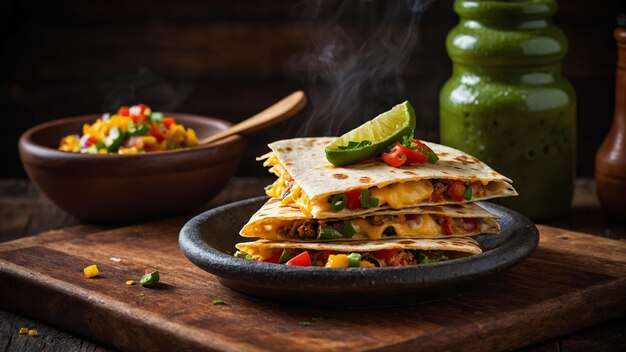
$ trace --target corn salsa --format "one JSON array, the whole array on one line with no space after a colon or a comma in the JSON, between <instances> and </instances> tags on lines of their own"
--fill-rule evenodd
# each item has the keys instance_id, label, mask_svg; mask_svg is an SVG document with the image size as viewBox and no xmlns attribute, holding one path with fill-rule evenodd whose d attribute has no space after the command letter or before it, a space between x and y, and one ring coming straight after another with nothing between
<instances>
[{"instance_id":1,"label":"corn salsa","mask_svg":"<svg viewBox=\"0 0 626 352\"><path fill-rule=\"evenodd\" d=\"M58 150L70 152L94 154L132 154L190 148L198 145L198 140L194 130L177 123L173 117L166 116L160 112L153 112L147 105L139 104L129 107L123 106L113 115L105 114L90 125L85 123L82 136L76 135L68 135L61 140Z\"/></svg>"}]
</instances>

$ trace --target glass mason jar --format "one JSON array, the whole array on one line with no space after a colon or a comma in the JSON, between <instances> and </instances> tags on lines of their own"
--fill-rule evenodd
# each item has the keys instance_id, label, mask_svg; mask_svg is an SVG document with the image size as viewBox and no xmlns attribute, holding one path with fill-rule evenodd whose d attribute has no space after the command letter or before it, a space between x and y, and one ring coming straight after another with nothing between
<instances>
[{"instance_id":1,"label":"glass mason jar","mask_svg":"<svg viewBox=\"0 0 626 352\"><path fill-rule=\"evenodd\" d=\"M516 210L535 220L548 219L562 214L570 207L575 173L576 102L575 93L571 85L561 74L561 62L567 51L567 37L550 21L557 8L555 0L522 0L514 1L492 0L455 0L454 9L461 21L448 35L446 44L448 53L453 63L453 73L442 89L440 95L440 134L442 143L474 155L513 180L519 196L502 199L497 202Z\"/></svg>"}]
</instances>

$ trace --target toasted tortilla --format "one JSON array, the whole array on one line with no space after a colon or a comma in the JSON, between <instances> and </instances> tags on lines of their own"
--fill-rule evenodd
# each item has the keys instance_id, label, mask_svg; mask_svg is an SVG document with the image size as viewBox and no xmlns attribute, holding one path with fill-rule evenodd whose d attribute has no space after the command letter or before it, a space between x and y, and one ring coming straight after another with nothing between
<instances>
[{"instance_id":1,"label":"toasted tortilla","mask_svg":"<svg viewBox=\"0 0 626 352\"><path fill-rule=\"evenodd\" d=\"M266 253L270 252L274 249L298 249L318 251L330 251L342 253L360 253L373 252L385 249L401 249L431 251L441 251L453 254L451 257L460 257L469 255L480 254L482 250L478 242L471 238L467 237L462 238L440 239L393 239L373 241L348 241L318 242L304 242L282 241L260 240L249 242L245 242L236 244L237 249L255 257L259 256L264 257Z\"/></svg>"},{"instance_id":2,"label":"toasted tortilla","mask_svg":"<svg viewBox=\"0 0 626 352\"><path fill-rule=\"evenodd\" d=\"M465 203L500 197L517 195L510 179L500 174L476 158L453 148L429 142L426 144L440 157L437 163L412 166L391 167L379 159L369 159L359 163L342 167L334 166L326 160L324 148L333 141L336 137L317 137L315 138L299 138L283 140L269 144L271 152L259 158L261 160L274 156L278 159L280 167L273 167L269 170L280 177L282 170L286 171L305 196L295 203L307 216L319 219L326 218L356 216L383 209L390 209L387 205L371 208L334 211L327 206L329 196L354 190L377 187L382 188L389 185L402 184L410 181L433 180L460 180L466 182L480 181L485 188L485 194L460 202ZM408 204L404 207L460 203L446 199L436 202L429 199L423 199L414 204Z\"/></svg>"},{"instance_id":3,"label":"toasted tortilla","mask_svg":"<svg viewBox=\"0 0 626 352\"><path fill-rule=\"evenodd\" d=\"M388 227L394 227L396 235L389 236L385 235L383 239L396 238L431 238L462 237L480 234L499 234L500 228L496 220L497 216L490 213L474 203L467 203L463 204L426 206L400 209L396 210L386 209L353 217L325 219L329 221L351 221L357 232L349 239L343 237L339 240L374 240L381 239L381 232ZM246 237L256 237L273 240L310 241L320 241L317 237L309 238L291 238L281 228L290 229L294 226L298 226L306 222L317 221L306 217L299 209L283 204L278 200L272 198L265 203L250 219L246 225L240 230L240 235ZM446 234L439 225L433 220L433 216L448 216L454 219L478 219L478 227L471 233L455 226L456 233ZM390 219L380 226L375 227L361 228L358 224L368 217L389 215L397 218L398 215L419 215L411 222L413 229Z\"/></svg>"}]
</instances>

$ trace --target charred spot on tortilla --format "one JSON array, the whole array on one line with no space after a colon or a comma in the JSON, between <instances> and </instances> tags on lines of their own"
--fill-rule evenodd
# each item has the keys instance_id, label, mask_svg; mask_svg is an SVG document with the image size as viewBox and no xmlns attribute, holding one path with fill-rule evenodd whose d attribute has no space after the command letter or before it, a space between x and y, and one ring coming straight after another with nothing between
<instances>
[{"instance_id":1,"label":"charred spot on tortilla","mask_svg":"<svg viewBox=\"0 0 626 352\"><path fill-rule=\"evenodd\" d=\"M405 174L410 175L417 175L415 172L408 170L402 172Z\"/></svg>"},{"instance_id":2,"label":"charred spot on tortilla","mask_svg":"<svg viewBox=\"0 0 626 352\"><path fill-rule=\"evenodd\" d=\"M332 178L333 177L337 179L345 179L349 178L349 176L345 174L338 173L336 174L332 174Z\"/></svg>"},{"instance_id":3,"label":"charred spot on tortilla","mask_svg":"<svg viewBox=\"0 0 626 352\"><path fill-rule=\"evenodd\" d=\"M375 181L369 177L365 176L363 176L359 178L359 182L364 183L372 183Z\"/></svg>"},{"instance_id":4,"label":"charred spot on tortilla","mask_svg":"<svg viewBox=\"0 0 626 352\"><path fill-rule=\"evenodd\" d=\"M409 240L401 240L403 241L398 241L399 244L412 244L416 242Z\"/></svg>"},{"instance_id":5,"label":"charred spot on tortilla","mask_svg":"<svg viewBox=\"0 0 626 352\"><path fill-rule=\"evenodd\" d=\"M473 157L469 157L465 155L458 155L460 156L456 156L454 159L460 162L465 165L470 164L478 163L481 162L477 159Z\"/></svg>"},{"instance_id":6,"label":"charred spot on tortilla","mask_svg":"<svg viewBox=\"0 0 626 352\"><path fill-rule=\"evenodd\" d=\"M290 166L294 164L290 162L289 162L284 163L285 166Z\"/></svg>"},{"instance_id":7,"label":"charred spot on tortilla","mask_svg":"<svg viewBox=\"0 0 626 352\"><path fill-rule=\"evenodd\" d=\"M292 148L291 147L287 147L286 146L285 151L292 151Z\"/></svg>"}]
</instances>

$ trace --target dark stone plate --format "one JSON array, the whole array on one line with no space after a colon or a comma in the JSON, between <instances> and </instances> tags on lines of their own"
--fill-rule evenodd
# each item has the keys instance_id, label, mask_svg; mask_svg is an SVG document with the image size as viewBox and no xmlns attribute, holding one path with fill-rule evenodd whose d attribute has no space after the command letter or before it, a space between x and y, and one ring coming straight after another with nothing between
<instances>
[{"instance_id":1,"label":"dark stone plate","mask_svg":"<svg viewBox=\"0 0 626 352\"><path fill-rule=\"evenodd\" d=\"M397 306L450 297L479 286L488 279L520 262L536 248L539 238L538 230L530 220L520 214L501 206L489 203L480 203L484 208L500 217L498 221L502 229L501 235L480 235L475 237L483 248L484 253L464 258L433 264L403 267L330 269L321 267L298 267L259 262L233 257L236 243L252 240L238 236L239 231L252 215L266 201L267 197L258 197L229 204L205 212L188 221L180 232L179 241L180 248L190 261L201 268L216 275L223 284L237 291L257 297L276 301L319 306L351 308Z\"/></svg>"}]
</instances>

